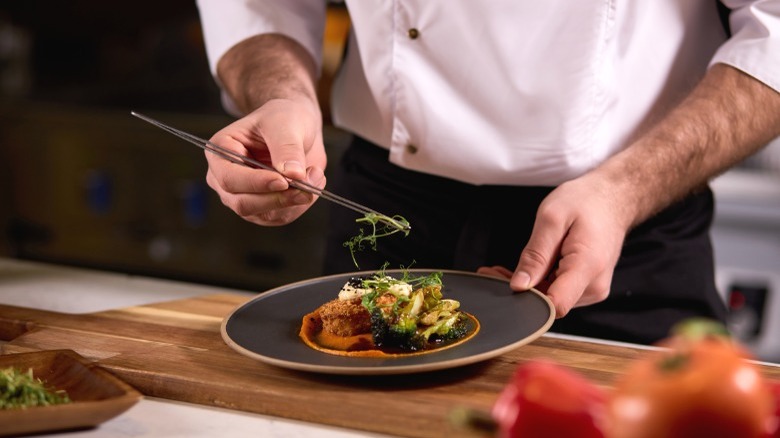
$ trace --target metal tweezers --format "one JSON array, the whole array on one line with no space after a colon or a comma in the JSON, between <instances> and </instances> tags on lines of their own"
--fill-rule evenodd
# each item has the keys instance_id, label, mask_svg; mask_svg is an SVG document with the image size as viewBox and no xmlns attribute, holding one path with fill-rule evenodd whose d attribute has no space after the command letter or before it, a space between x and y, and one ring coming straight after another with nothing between
<instances>
[{"instance_id":1,"label":"metal tweezers","mask_svg":"<svg viewBox=\"0 0 780 438\"><path fill-rule=\"evenodd\" d=\"M283 176L291 187L318 196L364 215L370 214L375 215L381 221L392 227L408 232L411 227L407 224L399 221L394 218L380 213L363 205L337 195L331 192L319 188L304 181L290 178L268 165L220 146L212 142L172 127L150 117L131 111L132 115L158 127L187 141L230 162L251 168L272 171Z\"/></svg>"}]
</instances>

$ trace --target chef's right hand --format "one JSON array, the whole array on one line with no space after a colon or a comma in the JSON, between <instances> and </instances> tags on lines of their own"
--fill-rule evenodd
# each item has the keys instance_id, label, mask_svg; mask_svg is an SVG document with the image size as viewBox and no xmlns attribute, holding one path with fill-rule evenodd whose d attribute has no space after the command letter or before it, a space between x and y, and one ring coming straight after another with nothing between
<instances>
[{"instance_id":1,"label":"chef's right hand","mask_svg":"<svg viewBox=\"0 0 780 438\"><path fill-rule=\"evenodd\" d=\"M276 169L284 175L268 170L254 169L232 163L210 152L205 152L208 162L207 183L220 196L221 202L249 222L266 226L278 226L288 224L302 215L315 201L317 197L289 186L284 176L292 179L303 180L319 188L324 188L326 181L324 172L327 162L322 136L322 124L319 109L306 100L286 99L272 99L254 111L217 132L210 140L218 145L266 164Z\"/></svg>"}]
</instances>

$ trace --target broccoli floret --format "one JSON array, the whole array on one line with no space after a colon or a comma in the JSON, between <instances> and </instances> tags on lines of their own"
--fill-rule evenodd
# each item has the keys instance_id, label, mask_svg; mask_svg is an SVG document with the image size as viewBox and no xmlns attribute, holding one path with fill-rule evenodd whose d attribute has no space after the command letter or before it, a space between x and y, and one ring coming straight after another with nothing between
<instances>
[{"instance_id":1,"label":"broccoli floret","mask_svg":"<svg viewBox=\"0 0 780 438\"><path fill-rule=\"evenodd\" d=\"M368 311L371 316L371 330L374 343L378 348L399 349L405 351L418 351L446 341L459 339L468 334L469 328L466 323L464 315L459 312L460 302L450 299L443 299L442 292L441 273L435 273L425 277L410 279L407 272L401 281L380 273L368 279L363 279L363 286L372 291L362 296L362 304ZM405 287L399 288L399 284Z\"/></svg>"},{"instance_id":2,"label":"broccoli floret","mask_svg":"<svg viewBox=\"0 0 780 438\"><path fill-rule=\"evenodd\" d=\"M417 326L414 318L403 318L394 324L385 319L383 312L377 308L371 314L371 331L374 342L377 347L388 348L397 348L406 351L418 351L425 347L426 340L417 333Z\"/></svg>"},{"instance_id":3,"label":"broccoli floret","mask_svg":"<svg viewBox=\"0 0 780 438\"><path fill-rule=\"evenodd\" d=\"M381 310L377 308L371 314L371 332L376 347L398 349L405 351L417 351L422 350L431 345L459 339L467 335L469 331L468 319L459 313L453 315L448 318L444 318L437 323L424 329L418 327L414 318L402 318L394 323L389 322Z\"/></svg>"}]
</instances>

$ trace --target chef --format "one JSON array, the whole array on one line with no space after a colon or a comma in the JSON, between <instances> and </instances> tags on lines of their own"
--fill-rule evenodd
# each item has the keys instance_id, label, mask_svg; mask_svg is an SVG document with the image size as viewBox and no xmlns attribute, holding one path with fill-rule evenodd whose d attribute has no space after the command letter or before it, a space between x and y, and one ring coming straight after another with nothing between
<instances>
[{"instance_id":1,"label":"chef","mask_svg":"<svg viewBox=\"0 0 780 438\"><path fill-rule=\"evenodd\" d=\"M360 256L361 269L376 269L386 262L393 266L468 270L507 277L518 293L536 285L548 295L557 310L553 331L650 344L666 335L671 325L691 315L725 319L726 309L715 287L712 249L708 232L714 209L708 180L763 147L780 132L780 0L741 0L567 1L493 0L484 2L441 0L346 0L352 24L344 60L332 89L333 124L355 135L327 185L328 190L381 211L405 217L413 226L409 236L394 235ZM211 138L222 146L263 160L288 176L325 188L326 151L323 143L322 118L316 92L327 3L322 0L198 0L210 64L228 110L239 118ZM316 198L292 188L279 173L242 168L210 155L207 180L225 205L247 220L263 226L287 225L306 212ZM334 206L329 224L325 263L326 273L356 270L343 243L356 233L355 212Z\"/></svg>"}]
</instances>

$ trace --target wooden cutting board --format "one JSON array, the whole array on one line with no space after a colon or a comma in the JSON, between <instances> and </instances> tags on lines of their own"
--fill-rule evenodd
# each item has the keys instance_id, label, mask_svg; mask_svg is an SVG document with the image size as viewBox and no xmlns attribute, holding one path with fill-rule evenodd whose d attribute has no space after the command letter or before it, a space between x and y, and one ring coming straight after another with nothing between
<instances>
[{"instance_id":1,"label":"wooden cutting board","mask_svg":"<svg viewBox=\"0 0 780 438\"><path fill-rule=\"evenodd\" d=\"M146 395L354 429L408 437L473 436L473 432L456 429L449 424L448 416L456 407L468 407L488 411L519 363L536 358L547 358L571 367L599 385L607 386L644 350L617 345L608 345L546 336L495 359L461 368L415 375L385 376L340 376L312 374L282 369L261 363L233 351L222 340L220 330L221 320L249 298L232 294L217 294L181 300L81 315L67 314L0 305L0 340L8 341L1 346L3 354L56 349L71 349L101 365ZM780 367L761 366L765 376L780 381Z\"/></svg>"}]
</instances>

